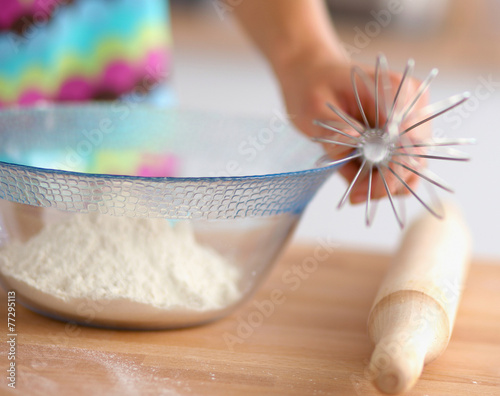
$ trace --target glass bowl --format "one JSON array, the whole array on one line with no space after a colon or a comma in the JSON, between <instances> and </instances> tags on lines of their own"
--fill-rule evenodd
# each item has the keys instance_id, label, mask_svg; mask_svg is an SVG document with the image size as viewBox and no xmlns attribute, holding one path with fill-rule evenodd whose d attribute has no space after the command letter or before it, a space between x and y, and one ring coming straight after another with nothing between
<instances>
[{"instance_id":1,"label":"glass bowl","mask_svg":"<svg viewBox=\"0 0 500 396\"><path fill-rule=\"evenodd\" d=\"M54 318L88 325L136 329L174 328L201 324L225 316L251 295L262 282L296 225L305 207L322 184L336 169L332 166L317 166L316 161L325 154L322 146L309 140L290 126L285 117L277 113L262 119L222 116L186 110L164 110L118 103L114 104L64 105L0 111L0 280L5 290L15 290L18 301L37 312Z\"/></svg>"}]
</instances>

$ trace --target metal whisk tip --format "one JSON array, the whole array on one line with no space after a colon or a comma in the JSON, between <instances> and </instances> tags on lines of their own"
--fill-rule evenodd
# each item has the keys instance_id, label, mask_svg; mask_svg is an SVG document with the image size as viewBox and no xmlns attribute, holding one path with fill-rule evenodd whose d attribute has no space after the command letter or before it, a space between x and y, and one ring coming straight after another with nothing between
<instances>
[{"instance_id":1,"label":"metal whisk tip","mask_svg":"<svg viewBox=\"0 0 500 396\"><path fill-rule=\"evenodd\" d=\"M354 160L361 165L343 195L338 205L340 209L351 194L356 184L362 179L367 179L368 185L365 209L365 223L371 225L375 216L374 193L376 179L380 180L387 196L399 226L404 228L404 220L394 201L394 181L398 183L400 190L405 190L416 198L430 213L439 218L444 217L436 208L441 206L436 197L436 202L432 203L426 202L410 185L404 175L414 175L429 183L429 188L435 186L449 192L453 191L442 179L424 166L423 161L428 160L469 161L469 156L448 146L456 146L474 144L476 139L466 138L442 138L434 137L421 139L408 133L464 103L471 96L470 92L464 92L421 108L418 103L427 90L439 71L434 68L413 93L408 91L415 63L413 59L408 60L400 81L394 93L389 74L388 63L384 55L377 56L373 79L358 66L351 67L351 82L360 116L358 120L331 103L325 104L342 122L345 128L332 121L313 120L314 124L328 131L328 135L312 139L323 144L345 147L350 151L345 157L335 159L326 154L317 161L323 165L343 165ZM371 96L374 107L374 119L369 120L361 99L358 87L358 79L362 82Z\"/></svg>"}]
</instances>

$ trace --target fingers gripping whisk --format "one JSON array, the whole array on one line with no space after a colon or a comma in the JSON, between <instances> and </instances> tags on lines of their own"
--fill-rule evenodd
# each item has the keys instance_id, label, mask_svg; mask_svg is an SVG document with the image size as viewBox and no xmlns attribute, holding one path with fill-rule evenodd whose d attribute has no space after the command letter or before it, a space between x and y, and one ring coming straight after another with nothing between
<instances>
[{"instance_id":1,"label":"fingers gripping whisk","mask_svg":"<svg viewBox=\"0 0 500 396\"><path fill-rule=\"evenodd\" d=\"M318 160L321 165L342 165L353 160L360 164L359 168L339 202L339 209L344 205L356 185L362 177L368 178L368 188L365 210L365 219L367 226L372 223L374 216L373 194L375 175L379 176L399 226L405 227L401 209L397 209L389 180L391 178L410 194L414 196L426 209L438 218L442 217L433 204L427 202L409 185L404 174L415 176L428 182L430 187L436 186L449 192L453 191L441 178L422 165L421 160L469 161L469 156L448 146L472 145L476 140L464 138L441 138L435 137L420 140L407 133L462 104L471 96L468 92L456 95L417 110L417 104L426 92L438 72L434 68L413 93L409 89L414 67L414 61L409 59L395 91L391 82L387 60L384 55L379 55L376 61L374 79L370 78L361 68L354 66L351 70L351 81L361 121L347 114L341 109L331 104L327 104L333 113L343 121L344 127L337 122L315 120L314 123L328 131L329 135L313 138L316 142L342 147L350 152L344 158L334 159L328 154ZM364 108L358 84L359 79L373 99L370 103L374 106L374 119L371 124L367 115L369 109ZM352 129L358 134L347 133L345 129Z\"/></svg>"}]
</instances>

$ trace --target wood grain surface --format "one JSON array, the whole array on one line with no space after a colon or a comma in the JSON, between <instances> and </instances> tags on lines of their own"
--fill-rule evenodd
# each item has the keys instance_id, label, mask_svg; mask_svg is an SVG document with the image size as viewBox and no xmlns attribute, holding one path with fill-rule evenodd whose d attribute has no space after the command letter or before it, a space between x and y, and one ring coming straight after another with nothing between
<instances>
[{"instance_id":1,"label":"wood grain surface","mask_svg":"<svg viewBox=\"0 0 500 396\"><path fill-rule=\"evenodd\" d=\"M8 389L6 375L8 345L5 341L7 331L7 299L5 291L1 293L0 314L2 325L0 395L313 395L378 395L365 370L373 348L367 335L366 320L377 289L390 260L389 256L335 249L328 254L319 254L318 245L298 246L293 244L287 250L260 291L229 317L201 327L170 331L139 332L109 330L78 326L45 318L17 305L16 389ZM450 395L500 395L500 267L488 262L476 260L472 266L459 310L452 339L445 353L424 369L422 377L408 395L428 396Z\"/></svg>"}]
</instances>

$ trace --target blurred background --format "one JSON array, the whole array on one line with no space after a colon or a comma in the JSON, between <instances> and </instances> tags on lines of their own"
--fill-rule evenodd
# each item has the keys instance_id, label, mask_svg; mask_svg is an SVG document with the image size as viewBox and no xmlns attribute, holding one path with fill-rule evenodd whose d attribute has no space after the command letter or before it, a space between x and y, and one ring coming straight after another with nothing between
<instances>
[{"instance_id":1,"label":"blurred background","mask_svg":"<svg viewBox=\"0 0 500 396\"><path fill-rule=\"evenodd\" d=\"M411 57L416 60L416 76L423 79L432 67L438 67L441 73L431 85L431 103L468 89L472 95L468 103L448 117L437 119L433 125L435 133L447 137L475 137L479 144L463 149L473 156L470 163L432 162L429 167L455 187L455 195L440 191L440 197L458 202L463 208L473 234L475 256L500 258L500 176L500 155L497 149L500 145L500 26L500 0L401 0L402 11L396 15L387 12L391 0L328 0L333 22L348 51L355 60L373 64L378 52L385 53L393 70L402 71L407 59ZM278 86L267 64L239 29L230 12L221 12L216 0L173 0L172 5L172 19L174 42L174 70L173 81L180 105L224 113L269 117L277 110L284 110ZM305 241L331 237L346 248L390 251L395 248L401 235L387 200L380 203L375 223L369 230L364 226L364 207L348 206L339 211L335 208L345 189L345 182L336 174L325 185L308 208L295 235L295 240ZM410 197L407 201L407 218L421 211L421 205ZM225 2L237 6L238 0Z\"/></svg>"}]
</instances>

